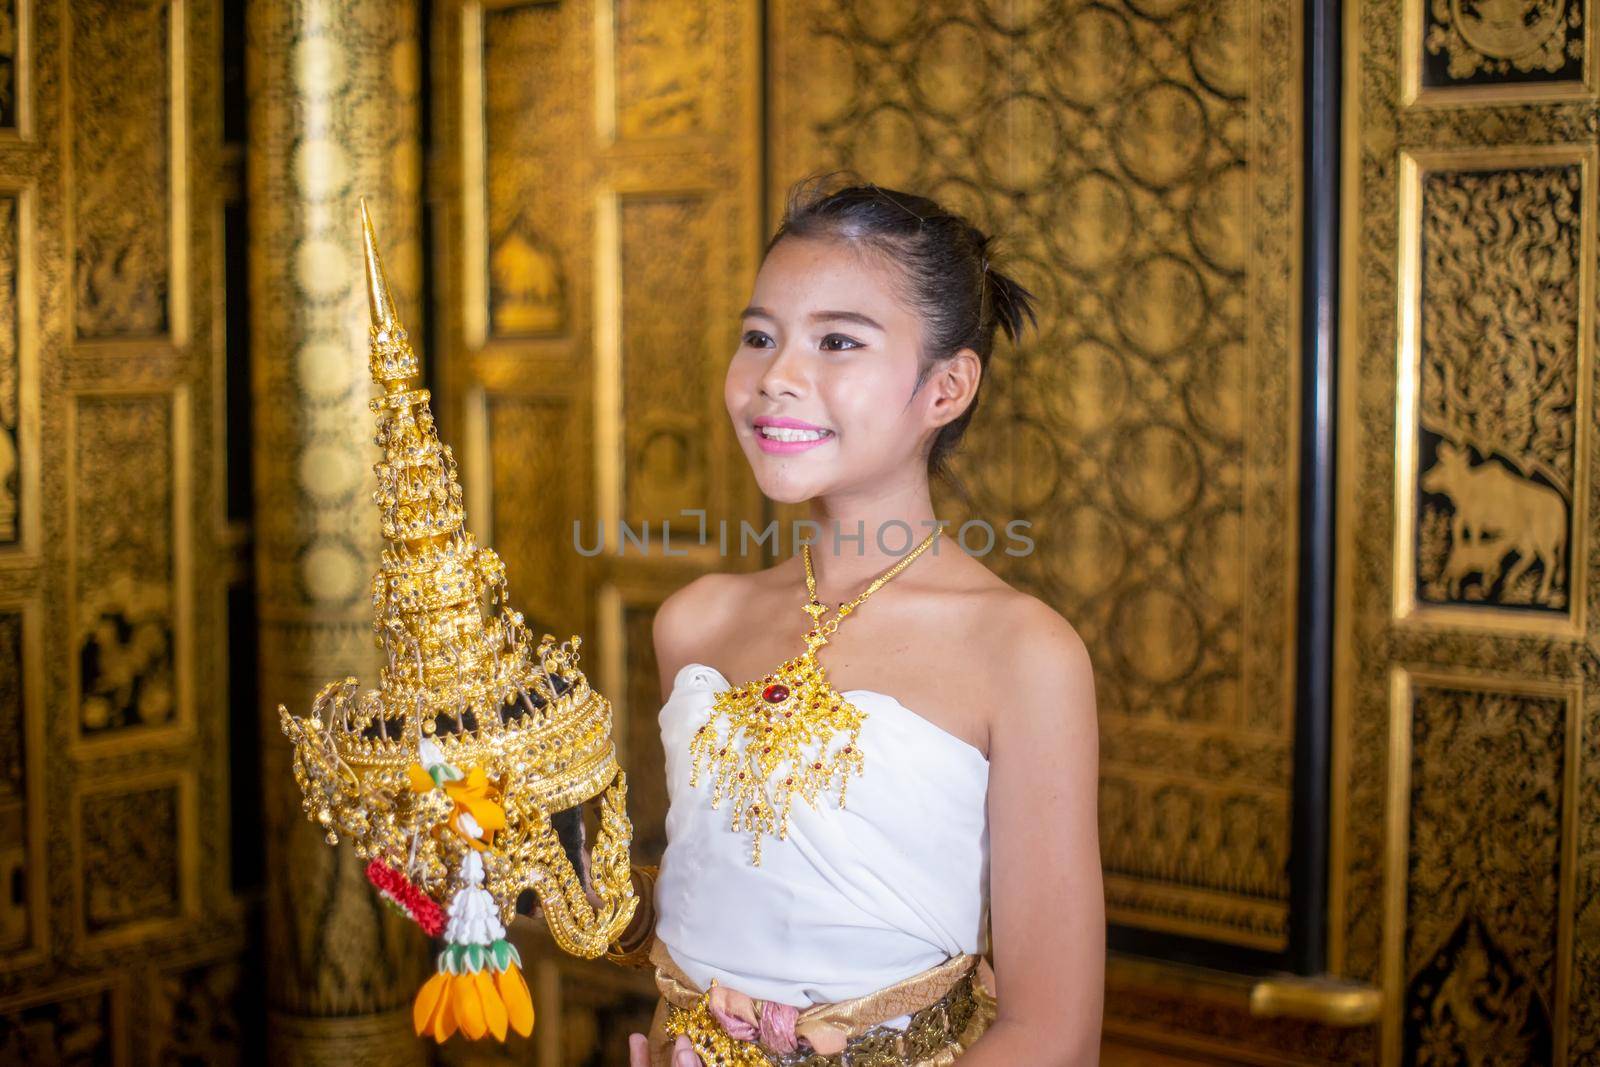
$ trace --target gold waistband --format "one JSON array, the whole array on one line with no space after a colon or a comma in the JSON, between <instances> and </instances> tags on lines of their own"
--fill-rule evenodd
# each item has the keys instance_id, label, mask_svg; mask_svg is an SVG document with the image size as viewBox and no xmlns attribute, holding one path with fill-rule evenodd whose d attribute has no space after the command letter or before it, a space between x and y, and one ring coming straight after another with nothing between
<instances>
[{"instance_id":1,"label":"gold waistband","mask_svg":"<svg viewBox=\"0 0 1600 1067\"><path fill-rule=\"evenodd\" d=\"M662 996L650 1036L652 1067L670 1065L670 1049L677 1034L687 1034L707 1063L727 1064L731 1067L947 1067L979 1037L996 1015L992 973L982 956L959 955L884 989L844 1001L814 1005L800 1011L795 1032L821 1046L844 1049L833 1053L807 1052L777 1053L756 1042L733 1039L719 1026L704 994L680 969L659 940L651 948L650 957L657 967L657 984ZM908 1014L911 1020L904 1030L883 1023Z\"/></svg>"}]
</instances>

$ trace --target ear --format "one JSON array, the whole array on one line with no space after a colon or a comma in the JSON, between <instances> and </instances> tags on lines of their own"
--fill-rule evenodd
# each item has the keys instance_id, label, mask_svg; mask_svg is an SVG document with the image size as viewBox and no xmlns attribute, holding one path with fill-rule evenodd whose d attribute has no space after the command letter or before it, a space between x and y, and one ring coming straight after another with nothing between
<instances>
[{"instance_id":1,"label":"ear","mask_svg":"<svg viewBox=\"0 0 1600 1067\"><path fill-rule=\"evenodd\" d=\"M935 363L924 385L931 425L936 429L944 426L962 415L972 404L980 385L983 371L981 360L972 348L963 348L950 357Z\"/></svg>"}]
</instances>

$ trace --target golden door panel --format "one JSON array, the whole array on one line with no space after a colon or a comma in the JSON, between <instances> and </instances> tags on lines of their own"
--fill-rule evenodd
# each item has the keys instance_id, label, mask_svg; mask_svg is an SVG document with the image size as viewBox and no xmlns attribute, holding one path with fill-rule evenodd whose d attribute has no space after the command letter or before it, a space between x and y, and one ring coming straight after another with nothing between
<instances>
[{"instance_id":1,"label":"golden door panel","mask_svg":"<svg viewBox=\"0 0 1600 1067\"><path fill-rule=\"evenodd\" d=\"M616 204L621 324L620 412L623 458L622 517L637 530L679 517L680 510L705 507L710 499L710 451L719 437L712 401L720 408L719 370L723 361L711 343L726 330L709 328L713 299L705 284L705 268L724 236L714 233L717 206L708 195L633 194L617 197Z\"/></svg>"},{"instance_id":2,"label":"golden door panel","mask_svg":"<svg viewBox=\"0 0 1600 1067\"><path fill-rule=\"evenodd\" d=\"M223 1067L251 1061L250 1050L244 1046L238 1011L244 967L260 965L230 958L221 962L196 962L157 972L149 991L148 1062L152 1064L205 1064L209 1067Z\"/></svg>"},{"instance_id":3,"label":"golden door panel","mask_svg":"<svg viewBox=\"0 0 1600 1067\"><path fill-rule=\"evenodd\" d=\"M570 74L582 49L577 4L526 3L479 11L469 4L464 17L481 30L481 113L487 228L484 271L487 278L488 336L497 340L572 335L573 316L587 293L584 252L587 236L576 184L561 175L567 164L562 151L583 138L591 126L592 105L583 92L583 82ZM467 115L469 138L474 116Z\"/></svg>"},{"instance_id":4,"label":"golden door panel","mask_svg":"<svg viewBox=\"0 0 1600 1067\"><path fill-rule=\"evenodd\" d=\"M724 113L718 91L718 68L725 56L740 46L735 35L743 30L734 5L676 5L653 3L648 0L618 0L613 5L600 4L601 24L612 32L612 47L608 50L603 39L596 43L600 56L610 53L612 63L600 67L602 142L726 134L730 117Z\"/></svg>"},{"instance_id":5,"label":"golden door panel","mask_svg":"<svg viewBox=\"0 0 1600 1067\"><path fill-rule=\"evenodd\" d=\"M186 769L94 784L74 798L73 847L80 859L75 880L79 936L96 945L118 944L174 932L193 916L198 898L194 800L194 771Z\"/></svg>"},{"instance_id":6,"label":"golden door panel","mask_svg":"<svg viewBox=\"0 0 1600 1067\"><path fill-rule=\"evenodd\" d=\"M1581 98L1596 91L1596 31L1593 0L1525 0L1504 4L1403 0L1405 43L1402 72L1405 104L1501 104Z\"/></svg>"},{"instance_id":7,"label":"golden door panel","mask_svg":"<svg viewBox=\"0 0 1600 1067\"><path fill-rule=\"evenodd\" d=\"M1054 604L1080 630L1095 657L1102 724L1102 837L1110 918L1115 922L1275 950L1287 945L1297 489L1299 4L1253 0L1188 8L1140 3L984 5L981 17L962 4L782 3L770 16L772 205L778 211L790 182L807 173L848 165L868 180L923 191L1005 237L999 255L1039 300L1042 329L1015 354L1002 344L957 472L996 529L1015 517L1031 521L1032 554L986 557L998 571Z\"/></svg>"},{"instance_id":8,"label":"golden door panel","mask_svg":"<svg viewBox=\"0 0 1600 1067\"><path fill-rule=\"evenodd\" d=\"M125 1037L126 993L120 988L101 983L54 991L48 999L35 996L9 1004L0 1004L0 1062L19 1064L104 1065L120 1067L128 1062Z\"/></svg>"},{"instance_id":9,"label":"golden door panel","mask_svg":"<svg viewBox=\"0 0 1600 1067\"><path fill-rule=\"evenodd\" d=\"M185 114L182 107L173 108L173 81L182 86L182 41L171 38L175 26L182 34L182 1L148 0L130 4L103 0L76 0L71 4L70 63L73 108L84 119L71 124L70 153L74 279L74 332L81 339L150 338L174 333L174 318L168 298L184 284L171 276L174 260L173 233L185 234L181 222L174 226L172 152L184 145L183 130L172 120Z\"/></svg>"},{"instance_id":10,"label":"golden door panel","mask_svg":"<svg viewBox=\"0 0 1600 1067\"><path fill-rule=\"evenodd\" d=\"M1593 148L1560 147L1401 155L1401 345L1397 523L1396 611L1417 621L1549 632L1583 633L1584 609L1585 502L1587 418L1592 370L1595 248Z\"/></svg>"},{"instance_id":11,"label":"golden door panel","mask_svg":"<svg viewBox=\"0 0 1600 1067\"><path fill-rule=\"evenodd\" d=\"M1590 1062L1600 1049L1600 912L1587 904L1600 886L1600 791L1594 783L1600 710L1593 646L1597 610L1594 397L1596 317L1595 132L1600 100L1575 92L1562 104L1501 68L1472 75L1504 83L1479 90L1465 85L1412 99L1405 68L1423 45L1402 23L1421 7L1368 0L1347 9L1342 243L1333 786L1330 856L1330 964L1343 975L1383 986L1382 1063L1451 1062L1468 1050L1488 1062ZM1590 3L1558 5L1591 40ZM1467 13L1473 20L1504 16L1480 5ZM1536 21L1548 7L1530 4L1520 10ZM1488 992L1465 1001L1468 986Z\"/></svg>"},{"instance_id":12,"label":"golden door panel","mask_svg":"<svg viewBox=\"0 0 1600 1067\"><path fill-rule=\"evenodd\" d=\"M110 393L75 396L69 419L73 456L70 505L73 651L76 668L74 694L79 736L85 741L168 733L189 723L187 674L191 641L185 607L188 586L186 520L192 506L187 489L189 456L187 390L181 387L170 394Z\"/></svg>"},{"instance_id":13,"label":"golden door panel","mask_svg":"<svg viewBox=\"0 0 1600 1067\"><path fill-rule=\"evenodd\" d=\"M1388 952L1403 999L1390 1010L1401 1022L1388 1033L1402 1062L1566 1063L1570 970L1581 700L1577 686L1399 670L1395 671L1391 759L1392 820Z\"/></svg>"},{"instance_id":14,"label":"golden door panel","mask_svg":"<svg viewBox=\"0 0 1600 1067\"><path fill-rule=\"evenodd\" d=\"M486 429L491 507L471 513L489 518L489 543L506 562L509 585L535 633L573 631L573 614L583 608L575 568L564 562L572 557L575 535L571 520L580 513L579 487L572 475L574 437L579 428L570 397L489 396L483 403L481 414L472 409L469 420L481 419ZM593 546L594 523L585 521L581 533L585 546Z\"/></svg>"}]
</instances>

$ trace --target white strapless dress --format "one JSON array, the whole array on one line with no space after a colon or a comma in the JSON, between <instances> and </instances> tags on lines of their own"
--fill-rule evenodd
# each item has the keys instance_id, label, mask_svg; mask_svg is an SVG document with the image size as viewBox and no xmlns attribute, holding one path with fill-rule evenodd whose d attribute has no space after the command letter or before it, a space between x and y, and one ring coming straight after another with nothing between
<instances>
[{"instance_id":1,"label":"white strapless dress","mask_svg":"<svg viewBox=\"0 0 1600 1067\"><path fill-rule=\"evenodd\" d=\"M688 976L705 989L712 979L754 997L801 1007L851 998L883 988L959 954L985 952L989 862L987 811L988 760L979 750L882 693L855 689L842 694L862 711L863 774L849 779L846 807L838 808L836 791L818 795L815 809L797 796L791 805L788 838L763 837L761 866L751 864L752 833L731 831L732 801L711 809L711 771L703 767L697 786L689 786L691 736L706 720L715 694L732 686L714 667L692 662L681 669L659 716L668 784L667 842L655 888L656 934ZM888 1022L903 1028L909 1015Z\"/></svg>"}]
</instances>

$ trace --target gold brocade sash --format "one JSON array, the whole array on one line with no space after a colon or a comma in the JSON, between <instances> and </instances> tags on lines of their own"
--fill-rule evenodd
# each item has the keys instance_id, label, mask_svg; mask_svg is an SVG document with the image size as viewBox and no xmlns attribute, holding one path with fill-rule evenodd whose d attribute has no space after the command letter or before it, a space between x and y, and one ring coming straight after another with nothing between
<instances>
[{"instance_id":1,"label":"gold brocade sash","mask_svg":"<svg viewBox=\"0 0 1600 1067\"><path fill-rule=\"evenodd\" d=\"M996 1015L994 975L985 957L968 954L957 956L875 992L837 1002L813 1005L799 1011L795 1028L796 1037L805 1037L817 1048L836 1048L890 1019L912 1014L913 1018L905 1034L942 1024L959 1013L948 1004L939 1009L940 1002L970 998L970 1010L962 1003L965 1024L953 1030L933 1055L912 1059L902 1050L895 1052L876 1050L863 1056L851 1048L851 1067L949 1067L988 1027ZM671 1050L675 1039L666 1028L672 1009L693 1010L705 994L677 965L662 941L654 939L649 958L656 967L656 982L661 995L649 1034L651 1067L671 1067ZM790 1062L818 1067L845 1063L839 1056L797 1053L782 1057L768 1053L771 1063Z\"/></svg>"}]
</instances>

